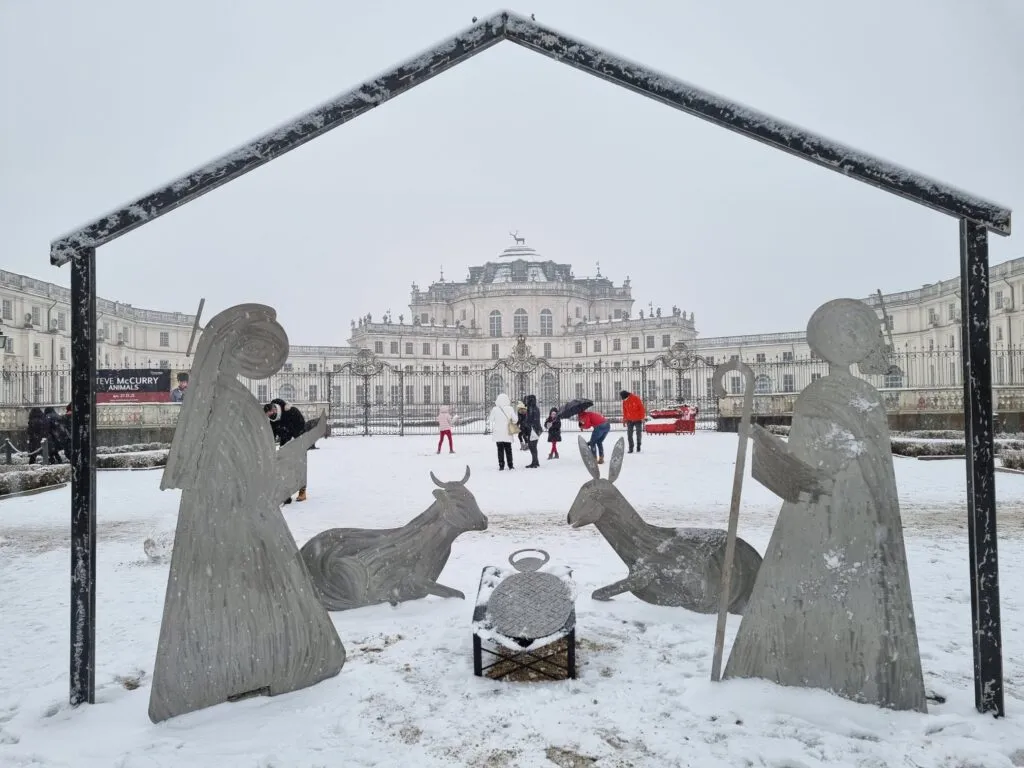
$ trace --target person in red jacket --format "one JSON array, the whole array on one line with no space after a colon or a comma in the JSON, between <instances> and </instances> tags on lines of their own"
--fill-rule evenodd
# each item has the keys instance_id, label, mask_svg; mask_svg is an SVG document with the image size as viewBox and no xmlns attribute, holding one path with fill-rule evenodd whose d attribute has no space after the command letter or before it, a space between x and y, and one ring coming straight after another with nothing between
<instances>
[{"instance_id":1,"label":"person in red jacket","mask_svg":"<svg viewBox=\"0 0 1024 768\"><path fill-rule=\"evenodd\" d=\"M578 416L578 423L580 430L593 429L593 433L588 445L592 454L598 457L597 464L604 464L604 452L603 443L610 430L610 425L607 420L602 414L584 409Z\"/></svg>"},{"instance_id":2,"label":"person in red jacket","mask_svg":"<svg viewBox=\"0 0 1024 768\"><path fill-rule=\"evenodd\" d=\"M628 448L629 453L634 453L634 430L636 433L636 451L640 453L643 430L643 426L646 415L644 403L638 395L624 390L619 392L622 402L623 422L627 428Z\"/></svg>"}]
</instances>

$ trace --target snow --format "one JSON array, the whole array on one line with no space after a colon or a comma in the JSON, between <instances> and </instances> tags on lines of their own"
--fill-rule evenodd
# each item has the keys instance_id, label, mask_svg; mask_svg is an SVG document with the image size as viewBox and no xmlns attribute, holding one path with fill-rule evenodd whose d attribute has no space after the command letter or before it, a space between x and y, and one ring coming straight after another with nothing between
<instances>
[{"instance_id":1,"label":"snow","mask_svg":"<svg viewBox=\"0 0 1024 768\"><path fill-rule=\"evenodd\" d=\"M571 440L562 445L563 458L526 471L522 452L514 451L517 470L499 473L488 436L457 436L455 455L436 455L434 437L332 437L310 454L310 501L282 508L299 544L332 526L384 527L403 524L432 503L431 469L443 480L462 478L466 463L473 469L468 485L491 522L488 531L460 536L440 582L465 592L467 600L432 598L332 614L349 656L341 675L298 693L226 704L154 725L147 718L149 687L167 578L167 562L146 557L144 540L167 541L174 528L179 494L159 491L160 472L105 472L98 475L97 705L68 708L68 488L0 502L0 766L107 768L326 766L570 766L573 755L594 758L593 766L767 766L783 768L896 766L998 768L1024 763L1024 700L1015 683L1024 675L1021 635L1024 602L1015 589L1002 590L1008 718L1000 720L974 712L964 465L895 458L927 690L947 697L926 715L882 711L819 691L782 688L760 681L709 682L716 617L642 603L628 594L603 603L589 598L594 589L625 577L625 567L593 526L570 530L565 517L578 489L590 478ZM473 677L471 620L483 566L506 567L509 553L536 546L551 553L551 567L571 566L577 587L578 681L511 683ZM695 436L647 436L642 454L627 455L617 486L649 523L674 527L727 526L737 436L701 432ZM1014 585L1024 579L1024 475L998 474L1003 584ZM748 468L738 533L763 553L781 503L750 480ZM834 568L851 568L838 544L823 555ZM727 654L740 619L730 615L725 645Z\"/></svg>"}]
</instances>

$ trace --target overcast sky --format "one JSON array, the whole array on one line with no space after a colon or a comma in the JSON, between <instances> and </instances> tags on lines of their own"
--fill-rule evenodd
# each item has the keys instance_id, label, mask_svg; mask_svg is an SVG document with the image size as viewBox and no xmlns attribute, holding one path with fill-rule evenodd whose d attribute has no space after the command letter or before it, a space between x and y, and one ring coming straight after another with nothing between
<instances>
[{"instance_id":1,"label":"overcast sky","mask_svg":"<svg viewBox=\"0 0 1024 768\"><path fill-rule=\"evenodd\" d=\"M546 258L573 264L577 276L631 277L638 310L649 303L694 311L701 336L803 329L813 308L830 298L909 289L959 274L956 221L725 131L505 42L457 68L229 185L100 249L97 282L102 296L154 309L190 311L205 296L208 315L244 300L273 304L293 343L344 344L355 316L407 313L410 283L465 278L468 267L497 256L515 228ZM171 3L0 0L0 267L67 285L69 272L48 265L50 240L192 169L416 53L499 8L485 0L357 2L181 0ZM1020 0L867 0L854 4L809 0L708 2L698 1L531 0L510 9L697 85L1014 208L1018 232L1024 227L1024 13ZM992 263L1024 255L1024 234L991 240Z\"/></svg>"}]
</instances>

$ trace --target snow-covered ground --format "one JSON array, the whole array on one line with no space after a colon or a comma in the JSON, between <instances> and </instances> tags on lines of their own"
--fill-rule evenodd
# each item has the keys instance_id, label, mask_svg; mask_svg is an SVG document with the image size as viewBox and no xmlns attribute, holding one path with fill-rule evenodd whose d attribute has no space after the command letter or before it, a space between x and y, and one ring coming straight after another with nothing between
<instances>
[{"instance_id":1,"label":"snow-covered ground","mask_svg":"<svg viewBox=\"0 0 1024 768\"><path fill-rule=\"evenodd\" d=\"M310 455L309 502L283 508L299 545L324 528L339 526L385 527L402 524L432 503L429 469L445 480L461 478L467 463L473 471L468 484L491 523L488 531L460 537L440 581L466 593L467 601L434 599L332 614L349 656L341 675L299 693L222 705L155 725L147 719L150 680L168 568L148 561L142 541L173 532L179 494L158 491L161 470L99 474L98 705L68 708L68 489L0 501L0 766L283 768L287 766L697 766L992 768L1024 764L1022 597L1014 588L1024 577L1024 475L998 474L1008 718L1000 721L974 712L963 460L928 462L895 457L927 688L948 701L930 705L929 715L895 713L849 702L823 692L783 688L757 681L709 682L715 617L647 605L628 595L603 603L590 600L591 590L625 576L625 567L594 528L568 529L565 517L578 488L589 478L573 442L563 443L562 458L531 471L516 450L517 471L498 473L489 437L457 436L456 455L435 455L431 437L331 438ZM579 680L562 682L508 683L473 677L470 624L481 567L504 564L511 551L532 546L547 549L554 563L573 566L578 587ZM737 436L700 432L695 436L650 436L641 455L628 455L618 486L650 523L683 526L726 526ZM763 553L780 503L747 477L739 533ZM740 619L731 616L727 639L730 644Z\"/></svg>"}]
</instances>

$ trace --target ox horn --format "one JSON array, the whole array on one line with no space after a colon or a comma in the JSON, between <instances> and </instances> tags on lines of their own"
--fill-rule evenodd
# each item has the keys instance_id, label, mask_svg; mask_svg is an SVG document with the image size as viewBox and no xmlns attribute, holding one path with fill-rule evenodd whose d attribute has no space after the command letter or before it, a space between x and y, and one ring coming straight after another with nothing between
<instances>
[{"instance_id":1,"label":"ox horn","mask_svg":"<svg viewBox=\"0 0 1024 768\"><path fill-rule=\"evenodd\" d=\"M470 478L470 468L467 464L464 478L460 482L461 485L465 485Z\"/></svg>"},{"instance_id":2,"label":"ox horn","mask_svg":"<svg viewBox=\"0 0 1024 768\"><path fill-rule=\"evenodd\" d=\"M434 474L431 470L430 477L434 484L443 489L446 488L445 484L440 481Z\"/></svg>"}]
</instances>

